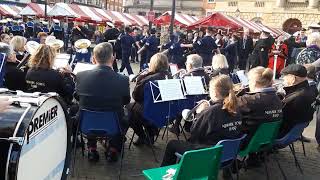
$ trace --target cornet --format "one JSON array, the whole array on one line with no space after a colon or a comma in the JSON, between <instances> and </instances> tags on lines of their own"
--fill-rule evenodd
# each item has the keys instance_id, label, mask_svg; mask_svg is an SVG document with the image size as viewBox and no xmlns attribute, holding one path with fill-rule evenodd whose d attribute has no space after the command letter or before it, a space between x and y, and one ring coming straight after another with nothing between
<instances>
[{"instance_id":1,"label":"cornet","mask_svg":"<svg viewBox=\"0 0 320 180\"><path fill-rule=\"evenodd\" d=\"M184 109L182 112L182 116L185 121L191 122L195 120L194 114L196 113L198 109L203 103L207 103L208 106L210 106L210 103L211 99L210 101L206 100L202 100L198 102L196 103L198 103L194 108L190 110L188 109Z\"/></svg>"}]
</instances>

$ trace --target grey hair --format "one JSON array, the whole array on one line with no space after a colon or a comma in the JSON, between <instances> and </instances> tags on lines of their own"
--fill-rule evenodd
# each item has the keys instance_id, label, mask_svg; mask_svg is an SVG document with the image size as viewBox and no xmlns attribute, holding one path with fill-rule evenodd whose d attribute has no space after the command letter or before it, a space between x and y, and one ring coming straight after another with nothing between
<instances>
[{"instance_id":1,"label":"grey hair","mask_svg":"<svg viewBox=\"0 0 320 180\"><path fill-rule=\"evenodd\" d=\"M105 43L101 43L96 46L95 47L93 51L93 55L96 60L99 64L104 64L112 60L113 48L111 44L107 42L103 42Z\"/></svg>"},{"instance_id":2,"label":"grey hair","mask_svg":"<svg viewBox=\"0 0 320 180\"><path fill-rule=\"evenodd\" d=\"M8 56L12 54L13 52L12 47L5 43L0 42L0 53L3 53L7 55L5 56Z\"/></svg>"},{"instance_id":3,"label":"grey hair","mask_svg":"<svg viewBox=\"0 0 320 180\"><path fill-rule=\"evenodd\" d=\"M192 54L192 55L187 56L187 63L191 65L192 65L193 70L195 68L201 68L203 64L203 60L202 57L196 54Z\"/></svg>"}]
</instances>

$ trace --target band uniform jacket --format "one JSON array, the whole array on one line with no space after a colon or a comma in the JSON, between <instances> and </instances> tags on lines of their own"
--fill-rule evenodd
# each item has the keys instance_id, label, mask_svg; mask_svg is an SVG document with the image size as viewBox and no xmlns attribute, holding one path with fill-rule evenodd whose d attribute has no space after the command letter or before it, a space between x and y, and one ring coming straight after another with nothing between
<instances>
[{"instance_id":1,"label":"band uniform jacket","mask_svg":"<svg viewBox=\"0 0 320 180\"><path fill-rule=\"evenodd\" d=\"M119 117L120 121L122 121L124 115L123 106L129 103L131 98L130 95L129 78L123 75L114 72L112 68L104 65L100 65L91 70L80 72L77 74L76 81L76 95L78 96L80 109L86 109L96 111L112 111L117 112Z\"/></svg>"},{"instance_id":2,"label":"band uniform jacket","mask_svg":"<svg viewBox=\"0 0 320 180\"><path fill-rule=\"evenodd\" d=\"M284 87L286 94L285 98L282 100L283 104L283 121L281 126L279 135L282 137L292 129L296 124L305 122L309 122L313 119L313 115L315 110L312 106L316 99L317 95L316 91L312 88L309 85L308 81L306 80L296 85L288 87Z\"/></svg>"},{"instance_id":3,"label":"band uniform jacket","mask_svg":"<svg viewBox=\"0 0 320 180\"><path fill-rule=\"evenodd\" d=\"M79 26L78 26L81 30L80 32L75 26L72 30L71 35L72 44L74 44L77 40L82 39L88 39L89 32L85 27Z\"/></svg>"},{"instance_id":4,"label":"band uniform jacket","mask_svg":"<svg viewBox=\"0 0 320 180\"><path fill-rule=\"evenodd\" d=\"M248 135L245 139L250 140L259 126L263 123L277 121L282 120L282 103L280 99L277 95L275 89L270 87L271 88L266 88L262 89L258 92L251 93L251 92L246 93L243 95L238 97L238 104L240 111L242 115L242 131Z\"/></svg>"},{"instance_id":5,"label":"band uniform jacket","mask_svg":"<svg viewBox=\"0 0 320 180\"><path fill-rule=\"evenodd\" d=\"M233 139L238 138L242 135L241 128L241 116L239 111L234 115L230 114L227 110L222 109L223 105L223 100L219 100L210 104L212 105L200 113L196 116L196 120L191 127L191 136L189 142L197 144L214 145L221 140L226 139Z\"/></svg>"}]
</instances>

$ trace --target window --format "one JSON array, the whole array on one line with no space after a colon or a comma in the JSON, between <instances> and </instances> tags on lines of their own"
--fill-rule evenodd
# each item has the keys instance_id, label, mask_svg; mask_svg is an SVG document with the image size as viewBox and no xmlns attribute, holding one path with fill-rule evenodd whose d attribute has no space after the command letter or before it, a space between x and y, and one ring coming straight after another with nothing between
<instances>
[{"instance_id":1,"label":"window","mask_svg":"<svg viewBox=\"0 0 320 180\"><path fill-rule=\"evenodd\" d=\"M138 15L145 16L146 16L146 12L138 12Z\"/></svg>"},{"instance_id":2,"label":"window","mask_svg":"<svg viewBox=\"0 0 320 180\"><path fill-rule=\"evenodd\" d=\"M212 3L216 1L214 0L208 0L208 3Z\"/></svg>"}]
</instances>

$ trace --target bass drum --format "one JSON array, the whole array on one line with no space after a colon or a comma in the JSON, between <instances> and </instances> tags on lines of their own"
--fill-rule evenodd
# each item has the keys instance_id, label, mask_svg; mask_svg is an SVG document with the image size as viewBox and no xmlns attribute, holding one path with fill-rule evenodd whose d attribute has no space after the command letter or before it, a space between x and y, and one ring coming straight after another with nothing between
<instances>
[{"instance_id":1,"label":"bass drum","mask_svg":"<svg viewBox=\"0 0 320 180\"><path fill-rule=\"evenodd\" d=\"M17 115L13 116L6 116L9 117L16 118L10 120L6 119L6 121L16 121L13 133L10 137L20 139L20 145L17 143L9 143L5 172L5 180L62 180L66 179L69 170L70 154L70 137L71 131L69 131L69 126L67 120L67 112L63 102L57 97L48 97L38 106L33 106L29 104L25 107L22 102L21 105L18 109L24 109L21 117L17 119Z\"/></svg>"}]
</instances>

